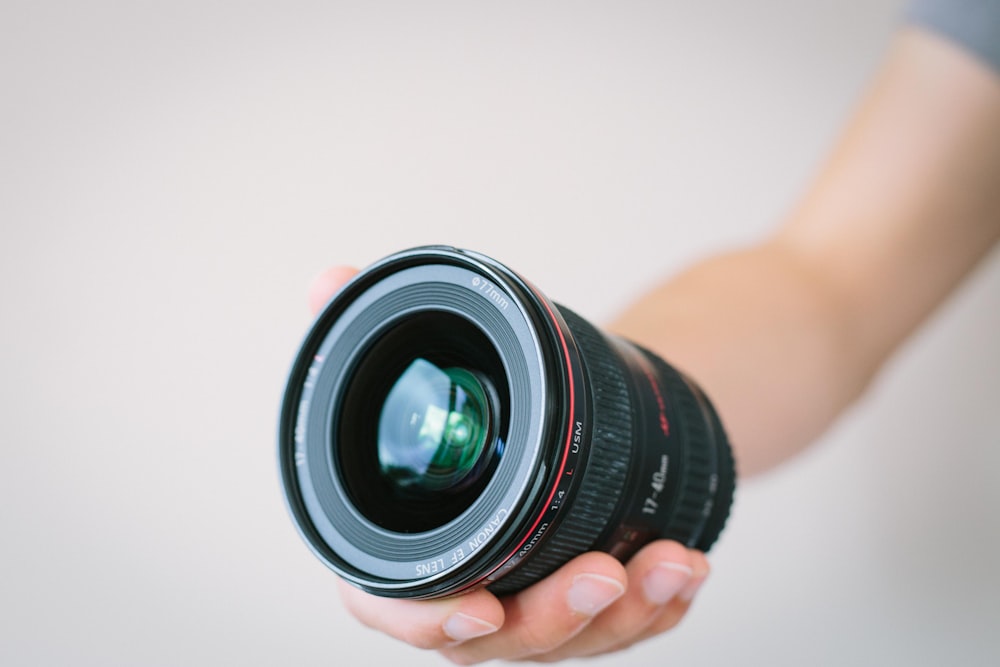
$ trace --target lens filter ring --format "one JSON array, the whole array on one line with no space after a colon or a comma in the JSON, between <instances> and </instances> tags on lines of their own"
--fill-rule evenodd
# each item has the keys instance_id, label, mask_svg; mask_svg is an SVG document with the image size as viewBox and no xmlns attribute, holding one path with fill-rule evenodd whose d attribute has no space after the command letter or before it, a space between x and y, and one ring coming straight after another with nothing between
<instances>
[{"instance_id":1,"label":"lens filter ring","mask_svg":"<svg viewBox=\"0 0 1000 667\"><path fill-rule=\"evenodd\" d=\"M290 381L289 403L284 412L282 461L291 509L307 542L326 563L353 582L385 594L419 595L419 590L433 590L446 576L467 585L481 573L495 569L495 547L532 509L524 507L541 469L545 475L551 466L541 452L548 379L538 354L539 343L533 325L511 292L503 291L506 308L475 287L484 279L481 273L455 265L429 264L388 272L353 292L349 302L329 306L336 312L325 334L307 342ZM499 358L507 384L520 388L509 395L509 409L522 417L509 424L504 453L482 495L455 518L436 528L409 533L387 529L370 520L354 505L334 453L342 444L336 436L344 392L367 349L399 323L421 313L447 313L476 324Z\"/></svg>"}]
</instances>

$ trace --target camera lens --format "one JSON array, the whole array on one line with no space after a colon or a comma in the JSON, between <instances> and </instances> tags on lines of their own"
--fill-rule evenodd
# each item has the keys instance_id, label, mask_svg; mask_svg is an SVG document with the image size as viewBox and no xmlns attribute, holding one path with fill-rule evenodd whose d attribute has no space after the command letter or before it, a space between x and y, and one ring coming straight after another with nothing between
<instances>
[{"instance_id":1,"label":"camera lens","mask_svg":"<svg viewBox=\"0 0 1000 667\"><path fill-rule=\"evenodd\" d=\"M374 594L430 599L486 586L498 594L521 590L585 550L600 549L625 561L646 542L663 537L707 551L717 539L727 518L735 484L732 456L721 424L709 401L696 385L657 356L625 340L606 335L568 309L554 304L512 270L484 255L442 246L428 246L394 254L361 272L332 299L307 334L288 378L279 428L279 460L287 502L300 533L317 556L345 579Z\"/></svg>"}]
</instances>

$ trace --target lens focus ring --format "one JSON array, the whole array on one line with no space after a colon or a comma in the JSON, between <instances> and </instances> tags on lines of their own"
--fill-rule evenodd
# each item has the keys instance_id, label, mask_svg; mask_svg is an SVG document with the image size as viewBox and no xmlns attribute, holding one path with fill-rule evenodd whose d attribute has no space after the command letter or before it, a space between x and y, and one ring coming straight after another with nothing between
<instances>
[{"instance_id":1,"label":"lens focus ring","mask_svg":"<svg viewBox=\"0 0 1000 667\"><path fill-rule=\"evenodd\" d=\"M543 578L577 555L593 549L599 536L607 527L613 513L619 505L631 465L632 431L630 400L623 369L599 331L586 321L565 307L559 306L559 311L565 320L585 362L586 385L592 387L593 395L588 407L592 432L583 434L581 447L589 441L589 450L581 457L579 485L574 493L571 489L572 504L559 524L549 529L550 538L521 566L489 587L497 595L518 591Z\"/></svg>"}]
</instances>

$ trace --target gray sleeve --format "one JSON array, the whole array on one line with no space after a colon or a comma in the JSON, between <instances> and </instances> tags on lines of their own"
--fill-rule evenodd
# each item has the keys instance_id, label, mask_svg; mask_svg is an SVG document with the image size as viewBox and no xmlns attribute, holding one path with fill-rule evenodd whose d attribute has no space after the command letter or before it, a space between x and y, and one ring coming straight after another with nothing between
<instances>
[{"instance_id":1,"label":"gray sleeve","mask_svg":"<svg viewBox=\"0 0 1000 667\"><path fill-rule=\"evenodd\" d=\"M958 44L992 67L996 72L1000 72L1000 0L911 0L904 17L908 23L917 25L936 33Z\"/></svg>"}]
</instances>

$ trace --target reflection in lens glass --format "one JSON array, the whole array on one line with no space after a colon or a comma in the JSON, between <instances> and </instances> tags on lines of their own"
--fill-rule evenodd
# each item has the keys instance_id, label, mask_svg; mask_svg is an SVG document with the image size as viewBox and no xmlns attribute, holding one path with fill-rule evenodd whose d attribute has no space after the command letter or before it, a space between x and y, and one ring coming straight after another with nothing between
<instances>
[{"instance_id":1,"label":"reflection in lens glass","mask_svg":"<svg viewBox=\"0 0 1000 667\"><path fill-rule=\"evenodd\" d=\"M459 490L475 479L475 473L487 447L490 431L490 409L486 391L479 379L469 371L457 367L441 368L425 359L418 358L403 372L388 393L380 414L378 436L378 456L382 473L399 488L430 491Z\"/></svg>"}]
</instances>

